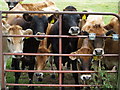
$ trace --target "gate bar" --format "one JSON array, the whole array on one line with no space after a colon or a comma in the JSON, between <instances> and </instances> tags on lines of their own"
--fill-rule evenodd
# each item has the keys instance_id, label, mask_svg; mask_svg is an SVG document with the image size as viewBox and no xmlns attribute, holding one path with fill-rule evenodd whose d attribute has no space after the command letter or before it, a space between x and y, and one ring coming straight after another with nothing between
<instances>
[{"instance_id":1,"label":"gate bar","mask_svg":"<svg viewBox=\"0 0 120 90\"><path fill-rule=\"evenodd\" d=\"M88 38L90 36L84 35L79 35L75 36L63 35L3 35L3 37L51 37L64 38L64 37L67 38ZM98 38L112 38L112 36L95 36Z\"/></svg>"},{"instance_id":2,"label":"gate bar","mask_svg":"<svg viewBox=\"0 0 120 90\"><path fill-rule=\"evenodd\" d=\"M97 73L99 71L79 71L65 70L53 70L55 71L51 70L4 70L7 72L41 72L46 73L44 72L49 73ZM112 73L116 73L116 71L106 70L103 72Z\"/></svg>"},{"instance_id":3,"label":"gate bar","mask_svg":"<svg viewBox=\"0 0 120 90\"><path fill-rule=\"evenodd\" d=\"M2 52L3 54L2 47L3 47L2 44L2 12L0 10L0 89L3 90L4 90L6 86L5 85L5 77L4 73L5 75L4 71L5 73L4 68L4 61L3 56Z\"/></svg>"},{"instance_id":4,"label":"gate bar","mask_svg":"<svg viewBox=\"0 0 120 90\"><path fill-rule=\"evenodd\" d=\"M37 56L41 56L45 55L50 56L93 56L93 54L55 54L49 53L51 54L47 53L42 54L44 53L3 53L3 55L26 55ZM105 54L102 56L113 56L118 57L120 55L118 54Z\"/></svg>"},{"instance_id":5,"label":"gate bar","mask_svg":"<svg viewBox=\"0 0 120 90\"><path fill-rule=\"evenodd\" d=\"M61 85L57 84L12 84L6 83L6 85L13 86L44 86L53 87L51 86L56 87L74 87L72 86L77 87L97 87L95 86L99 87L102 85L76 85L64 84Z\"/></svg>"},{"instance_id":6,"label":"gate bar","mask_svg":"<svg viewBox=\"0 0 120 90\"><path fill-rule=\"evenodd\" d=\"M36 14L84 14L97 15L111 15L116 16L120 21L120 19L119 15L114 13L108 12L81 12L71 11L73 12L69 11L52 11L54 12L50 11L52 12L42 11L2 11L2 13L9 14L23 13Z\"/></svg>"}]
</instances>

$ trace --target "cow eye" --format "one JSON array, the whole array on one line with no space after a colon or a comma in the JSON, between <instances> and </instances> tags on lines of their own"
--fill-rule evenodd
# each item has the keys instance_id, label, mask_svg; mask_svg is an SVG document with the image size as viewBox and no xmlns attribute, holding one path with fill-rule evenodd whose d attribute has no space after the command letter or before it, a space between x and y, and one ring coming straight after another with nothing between
<instances>
[{"instance_id":1,"label":"cow eye","mask_svg":"<svg viewBox=\"0 0 120 90\"><path fill-rule=\"evenodd\" d=\"M6 40L9 42L12 40L8 39Z\"/></svg>"},{"instance_id":2,"label":"cow eye","mask_svg":"<svg viewBox=\"0 0 120 90\"><path fill-rule=\"evenodd\" d=\"M8 42L13 44L13 41L12 40L8 38L7 40Z\"/></svg>"}]
</instances>

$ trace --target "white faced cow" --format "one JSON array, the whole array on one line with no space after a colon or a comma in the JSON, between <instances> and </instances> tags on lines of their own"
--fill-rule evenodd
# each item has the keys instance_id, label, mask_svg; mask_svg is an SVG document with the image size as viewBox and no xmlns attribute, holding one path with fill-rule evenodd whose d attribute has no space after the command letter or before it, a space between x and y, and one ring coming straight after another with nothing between
<instances>
[{"instance_id":1,"label":"white faced cow","mask_svg":"<svg viewBox=\"0 0 120 90\"><path fill-rule=\"evenodd\" d=\"M3 52L11 51L9 52L13 53L22 53L23 49L24 37L4 37L3 40ZM3 35L28 35L32 34L32 30L31 29L23 30L21 26L17 25L13 25L11 26L8 24L3 20L2 21L2 31ZM12 58L17 58L15 59L21 58L21 56L15 55L13 55Z\"/></svg>"}]
</instances>

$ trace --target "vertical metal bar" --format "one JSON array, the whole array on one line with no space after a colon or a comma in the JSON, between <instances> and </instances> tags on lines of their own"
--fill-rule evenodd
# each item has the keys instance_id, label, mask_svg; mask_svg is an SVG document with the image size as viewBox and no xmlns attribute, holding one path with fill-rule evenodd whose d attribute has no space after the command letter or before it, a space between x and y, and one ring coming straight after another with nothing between
<instances>
[{"instance_id":1,"label":"vertical metal bar","mask_svg":"<svg viewBox=\"0 0 120 90\"><path fill-rule=\"evenodd\" d=\"M62 35L62 15L59 15L59 35ZM62 38L59 38L59 54L62 54ZM62 70L62 58L63 57L59 56L59 70ZM59 73L59 83L61 86L62 83L62 73ZM61 90L61 87L59 89Z\"/></svg>"},{"instance_id":2,"label":"vertical metal bar","mask_svg":"<svg viewBox=\"0 0 120 90\"><path fill-rule=\"evenodd\" d=\"M119 55L118 66L118 77L117 86L118 90L120 90L120 40L118 41L119 43L118 42L119 49L118 47L119 51ZM118 14L120 11L120 0L118 3ZM118 19L119 21L119 29L118 33L120 36L120 19Z\"/></svg>"},{"instance_id":3,"label":"vertical metal bar","mask_svg":"<svg viewBox=\"0 0 120 90\"><path fill-rule=\"evenodd\" d=\"M2 52L3 54L2 49L2 11L0 11L0 45L1 43L0 48L0 75L1 81L0 79L1 85L1 89L4 90L5 88L4 74L4 62Z\"/></svg>"},{"instance_id":4,"label":"vertical metal bar","mask_svg":"<svg viewBox=\"0 0 120 90\"><path fill-rule=\"evenodd\" d=\"M119 55L118 66L118 77L117 86L118 90L120 90L120 39L119 42L119 49L118 47L119 51ZM119 22L119 32L118 32L120 36L120 20Z\"/></svg>"}]
</instances>

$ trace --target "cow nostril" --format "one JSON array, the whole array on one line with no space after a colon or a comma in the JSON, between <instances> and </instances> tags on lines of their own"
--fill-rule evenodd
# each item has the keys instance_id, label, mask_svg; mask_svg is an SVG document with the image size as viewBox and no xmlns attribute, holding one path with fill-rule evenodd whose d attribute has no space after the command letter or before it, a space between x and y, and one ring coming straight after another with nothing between
<instances>
[{"instance_id":1,"label":"cow nostril","mask_svg":"<svg viewBox=\"0 0 120 90\"><path fill-rule=\"evenodd\" d=\"M73 26L75 27L71 27L69 30L69 33L72 35L77 35L81 32L80 31L79 27Z\"/></svg>"},{"instance_id":2,"label":"cow nostril","mask_svg":"<svg viewBox=\"0 0 120 90\"><path fill-rule=\"evenodd\" d=\"M83 81L88 80L90 80L91 76L92 75L82 75L81 78Z\"/></svg>"}]
</instances>

